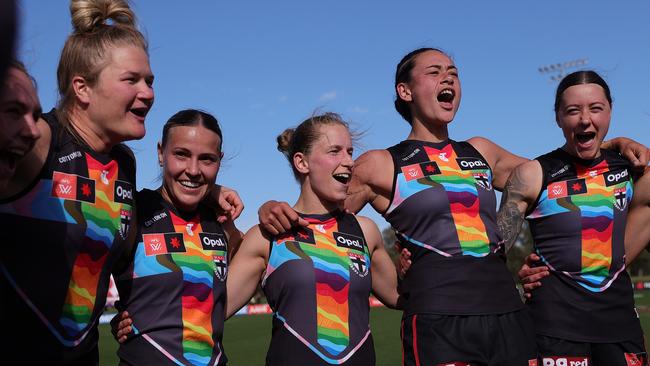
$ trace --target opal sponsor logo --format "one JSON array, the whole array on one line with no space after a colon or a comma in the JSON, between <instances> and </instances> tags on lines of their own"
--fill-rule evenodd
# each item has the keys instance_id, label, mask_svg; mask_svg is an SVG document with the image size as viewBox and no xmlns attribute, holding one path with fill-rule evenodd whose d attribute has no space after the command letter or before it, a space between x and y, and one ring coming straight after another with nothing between
<instances>
[{"instance_id":1,"label":"opal sponsor logo","mask_svg":"<svg viewBox=\"0 0 650 366\"><path fill-rule=\"evenodd\" d=\"M359 237L350 234L335 232L334 231L333 235L336 242L337 246L352 249L358 250L363 252L365 243L363 238Z\"/></svg>"},{"instance_id":2,"label":"opal sponsor logo","mask_svg":"<svg viewBox=\"0 0 650 366\"><path fill-rule=\"evenodd\" d=\"M116 202L128 204L132 204L133 200L133 186L128 182L116 180L115 184L114 193L114 201Z\"/></svg>"},{"instance_id":3,"label":"opal sponsor logo","mask_svg":"<svg viewBox=\"0 0 650 366\"><path fill-rule=\"evenodd\" d=\"M544 357L542 360L542 366L590 366L591 364L589 358L585 357L580 357L558 356L551 357Z\"/></svg>"},{"instance_id":4,"label":"opal sponsor logo","mask_svg":"<svg viewBox=\"0 0 650 366\"><path fill-rule=\"evenodd\" d=\"M223 234L213 233L199 233L201 243L204 250L218 250L225 251L227 246L227 242L225 237Z\"/></svg>"},{"instance_id":5,"label":"opal sponsor logo","mask_svg":"<svg viewBox=\"0 0 650 366\"><path fill-rule=\"evenodd\" d=\"M625 170L613 171L615 172L609 172L605 174L605 182L606 186L611 186L629 180L629 174L627 169L623 169Z\"/></svg>"},{"instance_id":6,"label":"opal sponsor logo","mask_svg":"<svg viewBox=\"0 0 650 366\"><path fill-rule=\"evenodd\" d=\"M478 158L465 157L461 157L456 159L459 166L462 170L484 170L489 168L487 164L482 160Z\"/></svg>"}]
</instances>

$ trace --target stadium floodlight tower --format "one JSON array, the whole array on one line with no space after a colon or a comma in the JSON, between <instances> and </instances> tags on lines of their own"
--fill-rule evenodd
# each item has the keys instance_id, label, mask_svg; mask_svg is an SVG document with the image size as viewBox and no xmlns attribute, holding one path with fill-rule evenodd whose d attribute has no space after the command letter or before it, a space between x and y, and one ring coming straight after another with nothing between
<instances>
[{"instance_id":1,"label":"stadium floodlight tower","mask_svg":"<svg viewBox=\"0 0 650 366\"><path fill-rule=\"evenodd\" d=\"M588 63L588 58L581 58L583 59L578 59L559 63L551 64L544 66L539 67L538 70L541 74L550 74L550 80L553 82L559 82L562 78L568 74L567 70L582 67Z\"/></svg>"}]
</instances>

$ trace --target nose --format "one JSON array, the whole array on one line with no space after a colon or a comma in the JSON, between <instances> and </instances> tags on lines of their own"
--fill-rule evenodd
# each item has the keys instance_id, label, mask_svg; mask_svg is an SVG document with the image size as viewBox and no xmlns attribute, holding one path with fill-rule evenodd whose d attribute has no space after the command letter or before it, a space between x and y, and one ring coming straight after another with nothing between
<instances>
[{"instance_id":1,"label":"nose","mask_svg":"<svg viewBox=\"0 0 650 366\"><path fill-rule=\"evenodd\" d=\"M185 171L188 176L196 177L200 174L199 163L197 158L190 158L187 165Z\"/></svg>"},{"instance_id":2,"label":"nose","mask_svg":"<svg viewBox=\"0 0 650 366\"><path fill-rule=\"evenodd\" d=\"M141 89L140 90L138 94L138 98L144 101L149 105L153 104L154 97L154 93L153 86L144 81L143 80Z\"/></svg>"},{"instance_id":3,"label":"nose","mask_svg":"<svg viewBox=\"0 0 650 366\"><path fill-rule=\"evenodd\" d=\"M36 140L41 137L41 133L37 126L38 117L35 118L33 115L27 115L24 121L24 125L21 131L21 136L26 139L32 140Z\"/></svg>"},{"instance_id":4,"label":"nose","mask_svg":"<svg viewBox=\"0 0 650 366\"><path fill-rule=\"evenodd\" d=\"M455 81L453 75L452 76L451 72L447 71L444 76L442 83L453 85Z\"/></svg>"},{"instance_id":5,"label":"nose","mask_svg":"<svg viewBox=\"0 0 650 366\"><path fill-rule=\"evenodd\" d=\"M346 153L344 158L341 164L342 165L345 167L352 169L354 165L354 161L351 154L347 153Z\"/></svg>"}]
</instances>

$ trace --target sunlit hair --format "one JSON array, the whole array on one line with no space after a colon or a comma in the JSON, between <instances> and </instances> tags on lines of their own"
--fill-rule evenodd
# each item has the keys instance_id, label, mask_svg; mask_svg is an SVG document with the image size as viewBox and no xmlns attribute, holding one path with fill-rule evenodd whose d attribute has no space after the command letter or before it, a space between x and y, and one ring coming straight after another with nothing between
<instances>
[{"instance_id":1,"label":"sunlit hair","mask_svg":"<svg viewBox=\"0 0 650 366\"><path fill-rule=\"evenodd\" d=\"M66 125L70 111L75 99L75 95L72 86L73 77L82 76L90 86L94 86L100 73L109 63L112 49L119 46L132 46L139 47L148 53L148 44L142 33L136 29L136 19L127 2L123 0L71 0L70 9L73 31L68 37L62 50L57 70L57 75L59 98L57 110L60 122Z\"/></svg>"},{"instance_id":2,"label":"sunlit hair","mask_svg":"<svg viewBox=\"0 0 650 366\"><path fill-rule=\"evenodd\" d=\"M220 153L223 141L222 132L218 120L212 115L204 111L193 109L185 109L187 110L182 110L173 115L165 124L163 128L161 144L163 148L166 146L168 139L170 130L175 127L180 126L195 126L199 125L202 126L218 135L220 140L220 146L218 146L218 150Z\"/></svg>"},{"instance_id":3,"label":"sunlit hair","mask_svg":"<svg viewBox=\"0 0 650 366\"><path fill-rule=\"evenodd\" d=\"M600 86L603 88L605 96L611 107L613 103L609 87L602 77L594 71L590 70L584 70L571 73L564 77L560 82L557 88L555 96L555 102L554 109L556 113L559 111L563 93L567 89L572 86L586 84L595 84Z\"/></svg>"},{"instance_id":4,"label":"sunlit hair","mask_svg":"<svg viewBox=\"0 0 650 366\"><path fill-rule=\"evenodd\" d=\"M284 154L292 168L295 178L300 180L301 174L294 165L293 158L296 153L301 153L305 155L309 155L314 144L320 137L322 133L320 127L331 125L340 125L344 127L349 131L349 125L339 114L331 112L315 115L305 120L295 128L288 128L277 137L277 149Z\"/></svg>"},{"instance_id":5,"label":"sunlit hair","mask_svg":"<svg viewBox=\"0 0 650 366\"><path fill-rule=\"evenodd\" d=\"M403 57L396 67L394 88L396 89L398 84L403 83L407 83L411 81L411 72L414 67L417 56L425 52L432 51L441 53L449 57L446 53L439 49L435 48L420 48L410 52ZM397 94L394 103L395 108L400 115L410 124L412 124L412 114L410 108L409 103L401 99Z\"/></svg>"}]
</instances>

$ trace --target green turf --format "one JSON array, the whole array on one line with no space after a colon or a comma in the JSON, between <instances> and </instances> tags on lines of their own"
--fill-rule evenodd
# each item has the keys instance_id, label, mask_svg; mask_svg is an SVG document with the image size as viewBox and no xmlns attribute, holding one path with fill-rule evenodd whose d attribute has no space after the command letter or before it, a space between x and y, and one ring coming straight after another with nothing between
<instances>
[{"instance_id":1,"label":"green turf","mask_svg":"<svg viewBox=\"0 0 650 366\"><path fill-rule=\"evenodd\" d=\"M231 319L226 322L224 337L224 347L229 359L228 366L249 366L264 365L264 360L271 334L271 315L254 315L252 316L238 316ZM373 308L371 312L371 327L375 343L377 366L397 365L401 364L401 348L399 333L401 312L391 310L383 308ZM115 352L118 344L113 340L107 325L101 325L100 330L100 365L117 365L117 359ZM636 304L639 310L642 327L647 334L650 329L650 291L643 291L635 294Z\"/></svg>"}]
</instances>

